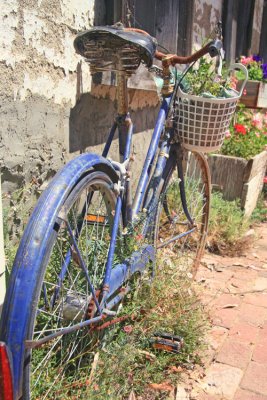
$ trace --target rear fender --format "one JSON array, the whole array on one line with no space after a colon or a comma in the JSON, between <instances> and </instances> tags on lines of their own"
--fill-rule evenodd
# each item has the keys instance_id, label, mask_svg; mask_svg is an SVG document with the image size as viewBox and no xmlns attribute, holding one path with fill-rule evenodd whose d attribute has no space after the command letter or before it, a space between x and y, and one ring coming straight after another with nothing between
<instances>
[{"instance_id":1,"label":"rear fender","mask_svg":"<svg viewBox=\"0 0 267 400\"><path fill-rule=\"evenodd\" d=\"M95 170L107 172L114 183L118 181L118 176L115 170L109 161L98 155L90 153L85 153L75 158L66 164L55 176L40 197L32 214L27 225L17 252L10 279L2 312L0 324L0 340L4 341L8 346L11 352L13 366L14 398L17 400L22 395L22 384L23 362L25 349L24 342L28 333L31 314L34 307L34 302L33 293L35 293L36 283L41 273L42 260L43 260L47 251L47 244L52 233L56 218L59 211L70 192L80 179L88 173Z\"/></svg>"}]
</instances>

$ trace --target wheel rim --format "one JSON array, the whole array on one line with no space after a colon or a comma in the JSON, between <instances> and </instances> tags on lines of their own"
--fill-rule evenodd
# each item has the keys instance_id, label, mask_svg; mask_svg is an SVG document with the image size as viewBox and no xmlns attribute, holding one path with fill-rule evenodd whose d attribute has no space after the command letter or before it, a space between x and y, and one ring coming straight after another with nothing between
<instances>
[{"instance_id":1,"label":"wheel rim","mask_svg":"<svg viewBox=\"0 0 267 400\"><path fill-rule=\"evenodd\" d=\"M33 335L33 340L38 340L65 327L69 327L93 316L96 310L89 284L83 271L80 258L71 241L68 229L68 223L76 238L79 250L88 270L91 282L95 289L101 288L105 271L105 264L109 248L110 237L115 207L115 198L110 189L110 180L102 174L92 174L91 178L82 180L71 193L58 216L50 246L51 250L49 260L44 261L47 265L41 288L41 295L38 303ZM73 333L58 337L48 342L43 346L32 351L31 358L31 364L26 369L26 382L30 380L30 398L35 399L41 398L43 399L62 398L75 387L77 388L88 376L89 366L93 359L97 341L97 336L89 332L90 328L86 327ZM62 265L66 270L65 274L62 273Z\"/></svg>"},{"instance_id":2,"label":"wheel rim","mask_svg":"<svg viewBox=\"0 0 267 400\"><path fill-rule=\"evenodd\" d=\"M210 200L210 182L208 166L204 156L198 153L186 153L183 162L183 171L185 186L185 191L188 211L194 223L193 226L188 220L184 212L181 201L179 184L180 180L178 176L177 168L175 162L171 167L164 182L160 201L160 205L157 219L158 223L157 236L157 248L164 248L167 254L174 257L180 268L190 272L194 276L197 270L203 250L205 245L208 223Z\"/></svg>"}]
</instances>

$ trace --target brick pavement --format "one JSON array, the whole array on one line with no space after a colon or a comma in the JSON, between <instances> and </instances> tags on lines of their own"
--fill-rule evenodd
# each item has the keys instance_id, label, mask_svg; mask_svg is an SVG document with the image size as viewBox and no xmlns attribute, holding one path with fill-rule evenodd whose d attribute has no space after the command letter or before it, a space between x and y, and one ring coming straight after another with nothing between
<instances>
[{"instance_id":1,"label":"brick pavement","mask_svg":"<svg viewBox=\"0 0 267 400\"><path fill-rule=\"evenodd\" d=\"M267 400L267 224L263 224L255 230L257 237L251 249L246 249L244 256L234 258L206 255L196 277L201 286L201 298L211 318L212 328L208 335L207 342L208 347L206 352L204 373L202 379L197 379L190 398L198 400Z\"/></svg>"}]
</instances>

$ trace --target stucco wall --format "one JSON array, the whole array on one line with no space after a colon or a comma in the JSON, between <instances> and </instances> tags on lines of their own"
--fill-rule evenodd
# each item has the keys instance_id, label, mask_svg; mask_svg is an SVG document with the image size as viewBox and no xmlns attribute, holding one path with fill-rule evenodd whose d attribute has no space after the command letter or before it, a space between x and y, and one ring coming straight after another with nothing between
<instances>
[{"instance_id":1,"label":"stucco wall","mask_svg":"<svg viewBox=\"0 0 267 400\"><path fill-rule=\"evenodd\" d=\"M94 20L95 10L93 1L73 0L41 0L37 2L32 0L2 0L0 11L0 73L2 78L0 82L0 162L2 173L3 191L22 184L24 180L29 181L33 175L41 180L45 179L46 175L57 169L62 163L68 153L69 141L69 116L71 107L75 107L77 90L77 81L76 72L77 64L81 61L83 80L83 91L90 91L90 79L88 66L83 63L73 50L73 40L77 31L87 28ZM96 11L101 14L101 8Z\"/></svg>"},{"instance_id":2,"label":"stucco wall","mask_svg":"<svg viewBox=\"0 0 267 400\"><path fill-rule=\"evenodd\" d=\"M42 184L70 158L86 150L100 152L104 144L115 114L114 99L106 93L95 101L91 92L91 79L88 65L74 52L73 40L77 32L87 29L94 24L105 24L105 0L37 0L4 0L0 12L0 39L1 57L0 70L1 76L6 78L0 81L0 161L2 176L2 192L11 191L36 178ZM135 172L141 164L143 150L148 144L157 107L154 100L143 101L135 97L131 105L136 115L134 142L134 149L141 154L137 159ZM117 146L115 142L113 156Z\"/></svg>"}]
</instances>

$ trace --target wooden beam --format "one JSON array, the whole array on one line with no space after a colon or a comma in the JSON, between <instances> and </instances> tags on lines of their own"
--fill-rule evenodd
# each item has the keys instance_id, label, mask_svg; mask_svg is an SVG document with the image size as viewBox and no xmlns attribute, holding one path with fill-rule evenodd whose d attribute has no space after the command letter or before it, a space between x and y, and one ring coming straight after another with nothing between
<instances>
[{"instance_id":1,"label":"wooden beam","mask_svg":"<svg viewBox=\"0 0 267 400\"><path fill-rule=\"evenodd\" d=\"M225 51L225 57L228 63L231 63L235 61L236 45L237 20L237 16L238 0L225 0L223 3L223 11L222 15L223 29L224 47Z\"/></svg>"},{"instance_id":2,"label":"wooden beam","mask_svg":"<svg viewBox=\"0 0 267 400\"><path fill-rule=\"evenodd\" d=\"M267 62L267 0L264 0L263 13L261 29L260 49L260 54L263 58L265 63Z\"/></svg>"}]
</instances>

